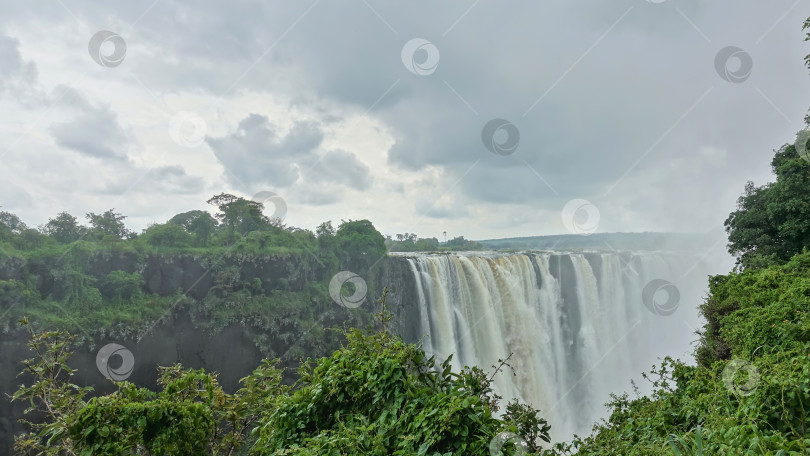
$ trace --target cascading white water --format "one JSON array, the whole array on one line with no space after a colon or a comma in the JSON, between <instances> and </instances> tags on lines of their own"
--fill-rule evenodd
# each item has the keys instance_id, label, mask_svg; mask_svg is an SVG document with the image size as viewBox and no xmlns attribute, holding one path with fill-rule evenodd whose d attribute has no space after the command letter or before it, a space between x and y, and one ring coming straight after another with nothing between
<instances>
[{"instance_id":1,"label":"cascading white water","mask_svg":"<svg viewBox=\"0 0 810 456\"><path fill-rule=\"evenodd\" d=\"M414 276L419 303L421 334L428 336L423 343L426 351L444 358L452 354L454 369L475 365L487 370L511 354L509 363L515 370L495 377L495 390L507 400L515 398L539 408L552 425L552 435L555 440L569 439L573 434L586 435L593 424L607 412L603 404L609 400L609 393L629 391L631 379L636 379L662 356L689 357L689 341L694 339L700 293L705 288L705 275L700 275L699 258L657 253L548 253L501 254L489 253L408 255L407 260ZM642 290L652 279L663 279L673 284L680 292L679 306L674 314L655 306L670 298L667 294L643 301Z\"/></svg>"}]
</instances>

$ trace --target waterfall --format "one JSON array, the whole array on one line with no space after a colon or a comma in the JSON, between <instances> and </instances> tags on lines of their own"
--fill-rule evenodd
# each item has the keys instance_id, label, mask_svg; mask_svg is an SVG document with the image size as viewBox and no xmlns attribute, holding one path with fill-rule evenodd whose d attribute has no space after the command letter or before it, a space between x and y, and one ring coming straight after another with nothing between
<instances>
[{"instance_id":1,"label":"waterfall","mask_svg":"<svg viewBox=\"0 0 810 456\"><path fill-rule=\"evenodd\" d=\"M663 356L689 358L691 351L689 344L698 325L696 309L705 286L705 268L698 257L662 253L598 252L575 253L546 252L513 254L485 253L405 255L414 280L415 293L418 298L418 322L424 350L445 359L452 354L454 370L475 365L487 371L511 354L510 368L495 377L495 391L506 400L517 399L532 404L551 423L554 440L569 439L573 434L586 435L599 418L606 417L609 394L631 391L631 380L637 379ZM646 306L642 296L645 286L656 279L671 283L680 293L675 312L657 307L670 296L660 290ZM643 394L649 389L642 379L637 386Z\"/></svg>"}]
</instances>

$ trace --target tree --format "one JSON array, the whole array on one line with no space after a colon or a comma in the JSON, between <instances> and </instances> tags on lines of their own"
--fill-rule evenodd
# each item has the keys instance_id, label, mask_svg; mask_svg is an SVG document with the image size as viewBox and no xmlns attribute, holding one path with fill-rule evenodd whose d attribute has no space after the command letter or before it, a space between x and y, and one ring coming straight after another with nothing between
<instances>
[{"instance_id":1,"label":"tree","mask_svg":"<svg viewBox=\"0 0 810 456\"><path fill-rule=\"evenodd\" d=\"M50 239L38 230L30 228L24 228L12 243L13 245L22 250L34 250L43 247Z\"/></svg>"},{"instance_id":2,"label":"tree","mask_svg":"<svg viewBox=\"0 0 810 456\"><path fill-rule=\"evenodd\" d=\"M317 228L315 233L318 241L319 250L325 253L333 250L335 242L336 231L332 225L331 221L322 222Z\"/></svg>"},{"instance_id":3,"label":"tree","mask_svg":"<svg viewBox=\"0 0 810 456\"><path fill-rule=\"evenodd\" d=\"M208 212L204 212L197 217L191 220L188 225L187 230L193 234L197 240L197 244L203 246L207 245L212 235L216 230L218 226L218 222Z\"/></svg>"},{"instance_id":4,"label":"tree","mask_svg":"<svg viewBox=\"0 0 810 456\"><path fill-rule=\"evenodd\" d=\"M9 234L19 235L22 231L26 229L27 227L18 216L9 212L5 211L0 211L0 230L4 231Z\"/></svg>"},{"instance_id":5,"label":"tree","mask_svg":"<svg viewBox=\"0 0 810 456\"><path fill-rule=\"evenodd\" d=\"M198 246L203 246L207 245L218 226L217 220L206 211L198 210L194 210L175 215L168 223L182 226L187 232L194 235Z\"/></svg>"},{"instance_id":6,"label":"tree","mask_svg":"<svg viewBox=\"0 0 810 456\"><path fill-rule=\"evenodd\" d=\"M269 220L262 214L263 206L261 203L249 200L229 194L223 193L210 198L207 203L217 207L220 212L216 214L217 219L227 227L229 239L236 233L244 235L252 231L256 231L267 229L271 224Z\"/></svg>"},{"instance_id":7,"label":"tree","mask_svg":"<svg viewBox=\"0 0 810 456\"><path fill-rule=\"evenodd\" d=\"M125 227L123 221L127 216L114 212L114 208L108 210L101 214L96 214L92 212L85 214L92 227L91 231L96 237L101 238L108 236L118 239L122 239L129 236L131 232Z\"/></svg>"},{"instance_id":8,"label":"tree","mask_svg":"<svg viewBox=\"0 0 810 456\"><path fill-rule=\"evenodd\" d=\"M61 212L55 217L50 219L44 226L44 232L58 242L65 244L73 242L80 239L85 233L87 229L77 224L77 218L66 212Z\"/></svg>"},{"instance_id":9,"label":"tree","mask_svg":"<svg viewBox=\"0 0 810 456\"><path fill-rule=\"evenodd\" d=\"M414 247L416 251L435 251L439 249L439 240L435 238L423 238L416 241Z\"/></svg>"},{"instance_id":10,"label":"tree","mask_svg":"<svg viewBox=\"0 0 810 456\"><path fill-rule=\"evenodd\" d=\"M69 367L67 363L75 337L69 334L57 331L53 332L34 333L28 320L24 319L20 322L29 332L29 347L37 356L23 362L24 368L23 372L33 378L33 383L29 386L23 385L12 395L12 401L22 401L28 404L26 414L39 414L46 419L33 422L24 419L20 421L31 430L27 433L15 438L14 448L22 454L57 455L65 454L74 455L66 432L67 422L84 404L84 396L93 389L89 387L80 387L69 382L76 370Z\"/></svg>"},{"instance_id":11,"label":"tree","mask_svg":"<svg viewBox=\"0 0 810 456\"><path fill-rule=\"evenodd\" d=\"M321 223L316 229L316 235L318 238L325 237L333 236L337 233L332 224L331 220Z\"/></svg>"},{"instance_id":12,"label":"tree","mask_svg":"<svg viewBox=\"0 0 810 456\"><path fill-rule=\"evenodd\" d=\"M335 234L336 245L336 253L343 266L364 271L371 267L387 254L384 236L367 220L342 222Z\"/></svg>"},{"instance_id":13,"label":"tree","mask_svg":"<svg viewBox=\"0 0 810 456\"><path fill-rule=\"evenodd\" d=\"M810 163L799 156L793 145L788 145L777 151L772 161L772 169L776 176L776 181L756 188L751 182L746 184L745 193L738 199L737 210L731 213L724 223L729 236L729 252L737 257L737 263L740 268L759 267L786 262L794 255L810 246Z\"/></svg>"},{"instance_id":14,"label":"tree","mask_svg":"<svg viewBox=\"0 0 810 456\"><path fill-rule=\"evenodd\" d=\"M464 236L458 236L445 243L445 246L454 251L462 251L481 250L483 247L477 242L465 239Z\"/></svg>"},{"instance_id":15,"label":"tree","mask_svg":"<svg viewBox=\"0 0 810 456\"><path fill-rule=\"evenodd\" d=\"M155 247L172 248L181 248L190 247L193 240L190 234L184 230L182 226L168 223L160 225L154 225L149 228L142 234L147 243Z\"/></svg>"}]
</instances>

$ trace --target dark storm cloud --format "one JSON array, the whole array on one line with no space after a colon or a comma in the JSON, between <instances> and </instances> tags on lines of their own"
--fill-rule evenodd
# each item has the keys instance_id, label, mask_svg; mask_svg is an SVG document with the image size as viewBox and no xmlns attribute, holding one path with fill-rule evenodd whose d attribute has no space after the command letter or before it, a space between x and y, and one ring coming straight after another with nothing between
<instances>
[{"instance_id":1,"label":"dark storm cloud","mask_svg":"<svg viewBox=\"0 0 810 456\"><path fill-rule=\"evenodd\" d=\"M105 159L126 160L128 150L134 141L132 135L119 123L117 114L105 105L91 103L84 95L72 87L60 86L54 92L54 97L65 105L72 109L73 116L70 120L53 124L49 130L57 145L61 147L75 151L89 157Z\"/></svg>"},{"instance_id":2,"label":"dark storm cloud","mask_svg":"<svg viewBox=\"0 0 810 456\"><path fill-rule=\"evenodd\" d=\"M242 186L255 183L270 184L280 187L289 187L299 179L300 172L297 160L309 157L324 139L322 133L316 125L301 122L294 125L286 135L281 135L267 117L257 114L251 114L240 122L236 131L230 135L219 138L208 137L206 141L227 171L226 178L232 181L233 185Z\"/></svg>"},{"instance_id":3,"label":"dark storm cloud","mask_svg":"<svg viewBox=\"0 0 810 456\"><path fill-rule=\"evenodd\" d=\"M307 178L307 182L329 182L343 185L358 190L367 190L371 185L372 180L369 167L361 162L351 153L341 150L325 151L320 158L319 162L313 167L311 173Z\"/></svg>"},{"instance_id":4,"label":"dark storm cloud","mask_svg":"<svg viewBox=\"0 0 810 456\"><path fill-rule=\"evenodd\" d=\"M201 177L189 175L182 166L176 165L149 168L133 167L105 183L100 192L113 195L123 195L129 192L134 187L143 192L148 193L179 194L195 194L205 190L205 182Z\"/></svg>"},{"instance_id":5,"label":"dark storm cloud","mask_svg":"<svg viewBox=\"0 0 810 456\"><path fill-rule=\"evenodd\" d=\"M240 122L236 131L227 136L219 138L208 137L206 141L226 170L225 178L238 187L249 187L256 184L285 188L303 180L307 186L324 186L335 184L359 190L366 190L371 184L370 169L352 153L342 150L320 151L324 135L319 125L312 122L296 122L286 133L280 133L279 128L262 115L251 114ZM313 195L313 202L328 201Z\"/></svg>"},{"instance_id":6,"label":"dark storm cloud","mask_svg":"<svg viewBox=\"0 0 810 456\"><path fill-rule=\"evenodd\" d=\"M36 79L36 66L31 62L25 62L19 52L19 40L0 34L0 91L4 90L7 84L16 79L22 79L30 82Z\"/></svg>"},{"instance_id":7,"label":"dark storm cloud","mask_svg":"<svg viewBox=\"0 0 810 456\"><path fill-rule=\"evenodd\" d=\"M7 96L14 99L23 105L42 103L46 98L38 89L37 84L38 74L36 65L32 62L24 60L19 50L20 41L15 38L0 33L0 97Z\"/></svg>"}]
</instances>

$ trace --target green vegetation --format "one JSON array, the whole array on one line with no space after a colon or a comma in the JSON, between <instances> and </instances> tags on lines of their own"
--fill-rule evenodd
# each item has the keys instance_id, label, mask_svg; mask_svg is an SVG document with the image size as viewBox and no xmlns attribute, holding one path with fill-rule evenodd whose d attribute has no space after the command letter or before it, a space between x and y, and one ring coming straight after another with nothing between
<instances>
[{"instance_id":1,"label":"green vegetation","mask_svg":"<svg viewBox=\"0 0 810 456\"><path fill-rule=\"evenodd\" d=\"M783 264L810 244L810 180L808 180L808 162L798 155L794 145L788 145L777 151L771 165L777 181L756 188L750 181L746 186L745 194L739 198L738 209L729 216L725 223L729 236L729 249L732 254L738 255L738 265L743 268L752 267L763 267L776 264Z\"/></svg>"},{"instance_id":2,"label":"green vegetation","mask_svg":"<svg viewBox=\"0 0 810 456\"><path fill-rule=\"evenodd\" d=\"M373 292L373 268L387 256L383 237L368 220L346 221L334 229L329 221L321 225L317 233L285 225L263 215L263 204L223 193L207 201L219 210L214 216L201 209L178 214L165 223L152 225L140 233L131 232L124 224L125 217L111 209L100 214L87 213L88 226L79 225L77 218L62 211L37 230L29 227L14 214L0 211L0 323L7 329L23 315L30 316L33 326L43 329L81 330L80 339L87 342L100 332L116 337L140 337L157 322L180 310L188 312L197 326L216 331L234 323L243 326L266 356L284 356L285 361L305 356L324 356L339 346L341 335L324 330L325 325L341 323L356 326L368 323L371 314L363 309L348 313L334 303L327 289L332 275L345 268L364 276Z\"/></svg>"},{"instance_id":3,"label":"green vegetation","mask_svg":"<svg viewBox=\"0 0 810 456\"><path fill-rule=\"evenodd\" d=\"M385 243L389 251L396 252L439 252L462 251L471 251L482 250L484 247L478 242L468 240L461 236L456 237L444 243L440 243L437 238L418 238L416 234L412 233L396 234L396 241L389 236L385 239Z\"/></svg>"},{"instance_id":4,"label":"green vegetation","mask_svg":"<svg viewBox=\"0 0 810 456\"><path fill-rule=\"evenodd\" d=\"M17 437L14 447L23 454L128 455L316 455L457 455L487 456L494 441L506 452L527 451L540 455L542 442L548 442L549 427L536 410L518 403L508 403L502 420L495 417L500 398L491 389L493 377L474 367L451 373L449 359L437 368L435 359L385 329L392 315L381 311L378 330L351 330L346 333L348 343L330 356L305 362L299 370L299 381L292 387L283 386L277 361L265 360L252 374L242 380L242 388L231 396L220 388L215 375L174 366L161 369L160 392L153 392L122 381L114 393L85 400L91 390L69 383L74 371L67 364L72 337L62 332L31 333L30 345L37 356L25 362L25 372L31 376L32 384L20 386L13 399L29 404L29 410L44 414L45 423L28 423L32 432Z\"/></svg>"}]
</instances>

